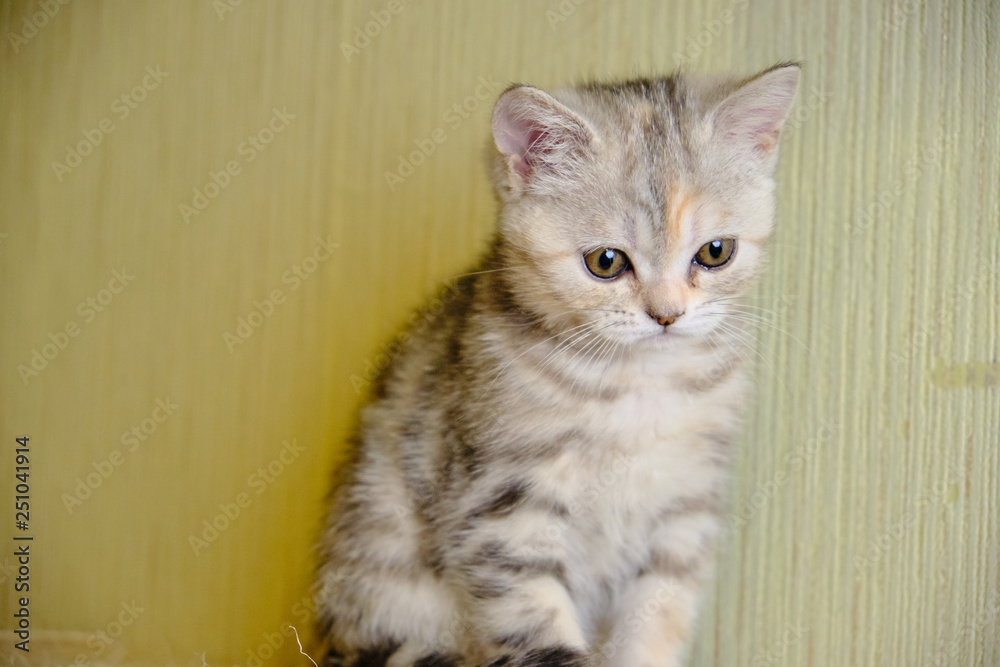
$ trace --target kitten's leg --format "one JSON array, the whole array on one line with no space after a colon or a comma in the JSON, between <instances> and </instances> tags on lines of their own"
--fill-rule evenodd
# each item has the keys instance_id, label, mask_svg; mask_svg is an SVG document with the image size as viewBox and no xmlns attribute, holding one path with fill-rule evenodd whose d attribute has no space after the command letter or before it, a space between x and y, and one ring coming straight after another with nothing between
<instances>
[{"instance_id":1,"label":"kitten's leg","mask_svg":"<svg viewBox=\"0 0 1000 667\"><path fill-rule=\"evenodd\" d=\"M612 632L599 654L605 658L599 662L614 667L679 667L696 618L700 590L712 567L715 537L718 531L718 517L712 512L698 512L668 520L651 535L651 553L645 568L619 598Z\"/></svg>"},{"instance_id":2,"label":"kitten's leg","mask_svg":"<svg viewBox=\"0 0 1000 667\"><path fill-rule=\"evenodd\" d=\"M325 556L319 580L320 590L317 598L320 632L339 659L332 655L329 662L353 667L404 664L409 667L417 658L455 648L454 638L447 644L457 613L454 596L428 559L420 522L409 506L405 490L387 483L392 478L383 474L381 487L364 487L343 499L324 542Z\"/></svg>"},{"instance_id":3,"label":"kitten's leg","mask_svg":"<svg viewBox=\"0 0 1000 667\"><path fill-rule=\"evenodd\" d=\"M610 667L679 667L693 626L700 587L690 580L655 574L645 574L635 581L621 601L619 619L601 650L598 664Z\"/></svg>"},{"instance_id":4,"label":"kitten's leg","mask_svg":"<svg viewBox=\"0 0 1000 667\"><path fill-rule=\"evenodd\" d=\"M487 596L497 594L495 598L477 600L476 615L483 622L477 629L482 642L475 652L482 652L489 667L584 667L589 665L588 648L576 618L572 602L562 582L541 572L532 574L525 568L514 585L518 590L500 594L496 589L488 591ZM481 571L478 593L485 592L507 576L498 569L491 572ZM507 560L512 567L524 567L523 561Z\"/></svg>"},{"instance_id":5,"label":"kitten's leg","mask_svg":"<svg viewBox=\"0 0 1000 667\"><path fill-rule=\"evenodd\" d=\"M569 591L565 547L561 538L565 533L564 521L551 508L532 506L523 487L513 486L497 490L494 500L487 502L467 517L452 570L458 578L457 587L466 593L474 624L469 652L482 663L493 667L588 666L588 646Z\"/></svg>"},{"instance_id":6,"label":"kitten's leg","mask_svg":"<svg viewBox=\"0 0 1000 667\"><path fill-rule=\"evenodd\" d=\"M409 667L420 664L419 660L434 654L444 656L455 647L454 641L447 643L450 614L454 614L453 596L436 577L417 568L392 572L379 569L377 562L369 569L359 566L343 569L347 575L321 609L321 627L331 648L327 663L332 667Z\"/></svg>"}]
</instances>

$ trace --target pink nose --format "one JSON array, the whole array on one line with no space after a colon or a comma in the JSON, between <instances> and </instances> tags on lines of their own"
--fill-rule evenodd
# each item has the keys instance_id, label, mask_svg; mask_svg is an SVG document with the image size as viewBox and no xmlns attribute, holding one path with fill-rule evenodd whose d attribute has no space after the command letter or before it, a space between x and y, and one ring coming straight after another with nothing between
<instances>
[{"instance_id":1,"label":"pink nose","mask_svg":"<svg viewBox=\"0 0 1000 667\"><path fill-rule=\"evenodd\" d=\"M674 323L678 318L684 314L684 312L668 316L658 315L651 312L648 314L660 325L665 327L670 325Z\"/></svg>"}]
</instances>

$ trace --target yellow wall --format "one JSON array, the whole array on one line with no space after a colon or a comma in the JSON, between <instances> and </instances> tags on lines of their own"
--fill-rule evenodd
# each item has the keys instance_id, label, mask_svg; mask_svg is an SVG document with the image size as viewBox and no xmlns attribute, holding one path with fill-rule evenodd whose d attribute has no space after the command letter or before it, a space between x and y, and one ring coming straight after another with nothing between
<instances>
[{"instance_id":1,"label":"yellow wall","mask_svg":"<svg viewBox=\"0 0 1000 667\"><path fill-rule=\"evenodd\" d=\"M116 634L123 603L143 608L100 658L240 665L286 623L308 627L293 609L306 595L322 494L360 399L355 386L392 332L436 285L468 267L489 232L495 208L479 161L497 88L518 80L549 87L584 77L666 72L683 58L688 69L752 71L791 57L807 63L798 110L785 139L779 171L779 222L772 271L760 290L760 306L777 312L774 326L762 330L759 399L750 411L735 483L733 522L694 650L694 665L926 665L1000 665L998 434L1000 430L1000 168L1000 8L991 0L797 3L774 0L409 2L349 61L340 47L389 2L331 2L6 1L0 8L0 423L2 627L12 627L13 438L31 437L31 605L34 657L61 639L92 660L99 630ZM392 190L384 175L438 127L446 141ZM238 497L250 505L197 556L188 538ZM283 302L231 352L223 336L277 289ZM280 455L285 440L303 449L270 483L251 475ZM96 469L113 470L81 505L67 509L65 498ZM122 434L155 416L165 418L143 442ZM206 186L215 195L197 216L181 212ZM21 377L35 350L53 357L36 376ZM325 261L309 262L318 239L339 245ZM273 663L308 664L284 643ZM465 119L447 111L465 100L474 109ZM242 142L259 133L272 140L258 150ZM178 404L169 416L155 410L157 400ZM316 269L296 285L295 265ZM67 146L89 153L67 164ZM135 277L111 284L116 270ZM14 652L6 634L0 655Z\"/></svg>"}]
</instances>

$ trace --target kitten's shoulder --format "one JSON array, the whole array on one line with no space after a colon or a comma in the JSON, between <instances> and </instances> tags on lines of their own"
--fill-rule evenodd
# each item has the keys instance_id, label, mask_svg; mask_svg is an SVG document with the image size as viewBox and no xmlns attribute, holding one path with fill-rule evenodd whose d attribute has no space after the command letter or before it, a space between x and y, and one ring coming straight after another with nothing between
<instances>
[{"instance_id":1,"label":"kitten's shoulder","mask_svg":"<svg viewBox=\"0 0 1000 667\"><path fill-rule=\"evenodd\" d=\"M417 376L440 371L456 361L459 343L471 312L476 278L474 274L449 281L427 302L411 314L391 341L383 346L382 350L371 363L376 370L371 385L371 399L380 400L405 390L418 380Z\"/></svg>"}]
</instances>

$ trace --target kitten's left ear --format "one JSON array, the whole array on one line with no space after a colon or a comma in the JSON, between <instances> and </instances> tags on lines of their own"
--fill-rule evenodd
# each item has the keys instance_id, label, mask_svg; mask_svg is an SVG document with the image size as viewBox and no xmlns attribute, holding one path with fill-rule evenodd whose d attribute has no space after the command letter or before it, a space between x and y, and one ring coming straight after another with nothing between
<instances>
[{"instance_id":1,"label":"kitten's left ear","mask_svg":"<svg viewBox=\"0 0 1000 667\"><path fill-rule=\"evenodd\" d=\"M594 134L587 122L576 113L547 93L531 86L520 85L510 88L501 95L494 109L492 124L495 145L501 159L497 175L497 185L516 196L528 189L538 191L557 190L566 179L571 178L577 161L587 152L594 140Z\"/></svg>"},{"instance_id":2,"label":"kitten's left ear","mask_svg":"<svg viewBox=\"0 0 1000 667\"><path fill-rule=\"evenodd\" d=\"M731 146L761 161L769 172L773 169L776 161L779 136L795 97L799 82L801 71L797 64L776 66L753 77L727 96L716 109L713 115L713 134L717 141Z\"/></svg>"}]
</instances>

